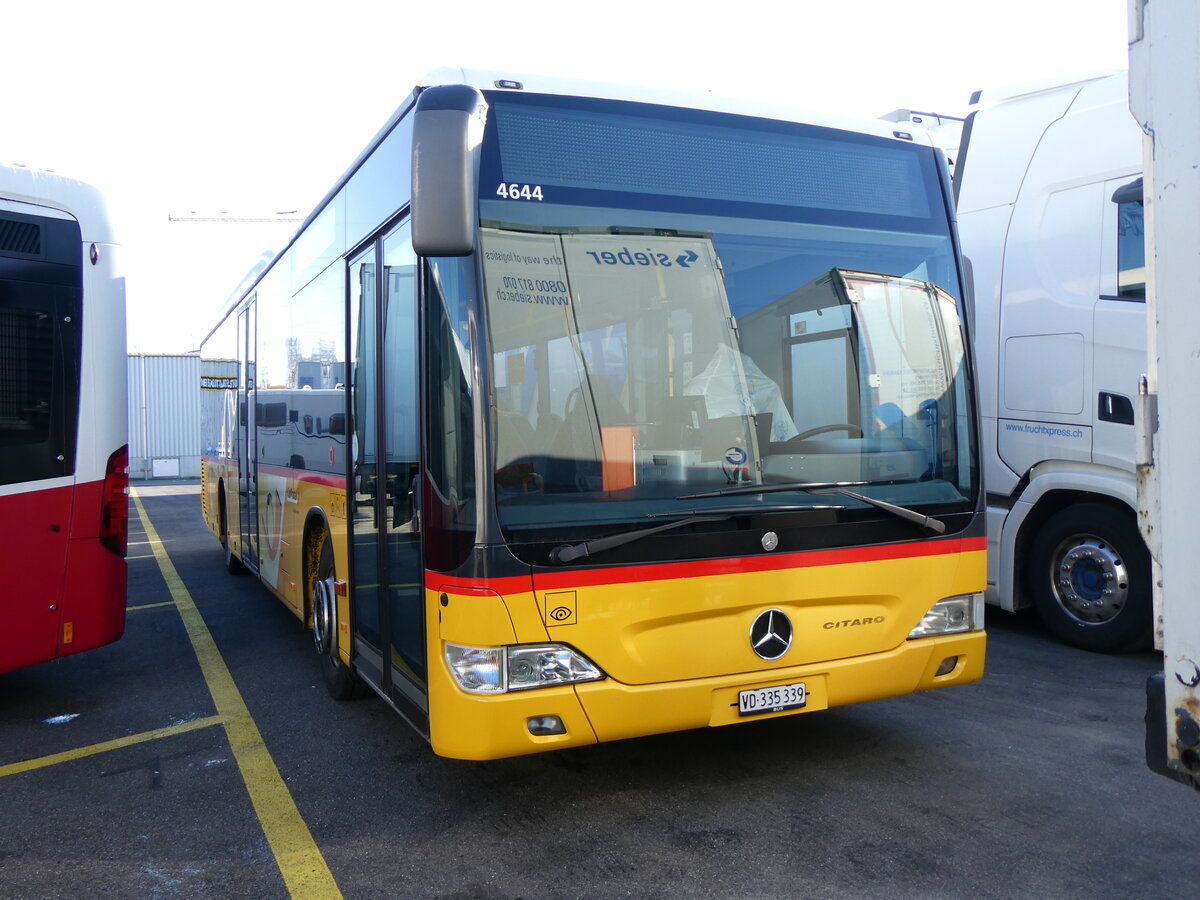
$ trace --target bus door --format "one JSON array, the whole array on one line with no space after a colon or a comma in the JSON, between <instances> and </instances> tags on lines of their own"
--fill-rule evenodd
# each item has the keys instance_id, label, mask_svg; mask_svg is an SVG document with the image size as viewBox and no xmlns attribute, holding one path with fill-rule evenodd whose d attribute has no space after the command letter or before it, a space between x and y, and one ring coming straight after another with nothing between
<instances>
[{"instance_id":1,"label":"bus door","mask_svg":"<svg viewBox=\"0 0 1200 900\"><path fill-rule=\"evenodd\" d=\"M416 503L419 454L419 403L416 266L407 222L363 250L350 264L353 434L352 594L356 666L361 675L375 682L401 709L419 720L427 714L421 547Z\"/></svg>"},{"instance_id":2,"label":"bus door","mask_svg":"<svg viewBox=\"0 0 1200 900\"><path fill-rule=\"evenodd\" d=\"M255 305L253 301L239 313L239 354L242 361L239 383L239 429L238 456L239 478L239 515L241 535L241 559L257 572L258 566L257 476L256 393L255 389L256 367Z\"/></svg>"}]
</instances>

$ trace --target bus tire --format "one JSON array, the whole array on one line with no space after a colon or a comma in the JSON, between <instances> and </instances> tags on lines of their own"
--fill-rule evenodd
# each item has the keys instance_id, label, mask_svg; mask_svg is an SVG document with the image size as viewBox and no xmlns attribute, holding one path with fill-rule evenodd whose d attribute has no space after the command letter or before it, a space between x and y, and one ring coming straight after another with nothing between
<instances>
[{"instance_id":1,"label":"bus tire","mask_svg":"<svg viewBox=\"0 0 1200 900\"><path fill-rule=\"evenodd\" d=\"M243 563L233 552L230 546L227 523L226 504L224 497L223 483L220 489L219 512L219 525L221 545L224 551L224 563L227 573L236 576L246 575L247 570Z\"/></svg>"},{"instance_id":2,"label":"bus tire","mask_svg":"<svg viewBox=\"0 0 1200 900\"><path fill-rule=\"evenodd\" d=\"M1037 534L1027 573L1027 585L1043 623L1054 636L1067 644L1094 652L1115 653L1148 648L1152 631L1151 559L1132 516L1102 503L1082 503L1064 509L1049 517Z\"/></svg>"},{"instance_id":3,"label":"bus tire","mask_svg":"<svg viewBox=\"0 0 1200 900\"><path fill-rule=\"evenodd\" d=\"M308 541L306 585L308 608L310 612L312 633L322 675L327 689L333 698L340 701L348 700L363 696L365 685L341 659L338 650L337 602L334 589L336 578L332 542L327 532L321 527Z\"/></svg>"}]
</instances>

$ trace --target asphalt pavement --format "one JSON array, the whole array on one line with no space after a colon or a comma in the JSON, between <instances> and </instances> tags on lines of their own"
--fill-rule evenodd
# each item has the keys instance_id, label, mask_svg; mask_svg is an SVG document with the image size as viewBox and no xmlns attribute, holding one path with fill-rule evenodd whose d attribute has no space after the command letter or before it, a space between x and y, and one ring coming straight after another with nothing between
<instances>
[{"instance_id":1,"label":"asphalt pavement","mask_svg":"<svg viewBox=\"0 0 1200 900\"><path fill-rule=\"evenodd\" d=\"M138 486L151 531L133 514L127 635L117 644L0 677L0 898L119 897L744 898L1174 897L1196 895L1200 794L1150 772L1144 763L1144 682L1162 662L1155 652L1103 657L1060 645L1045 634L1034 616L989 610L988 666L980 684L779 719L485 763L442 760L379 699L336 703L324 693L310 639L298 620L253 580L226 574L220 548L201 522L195 484Z\"/></svg>"}]
</instances>

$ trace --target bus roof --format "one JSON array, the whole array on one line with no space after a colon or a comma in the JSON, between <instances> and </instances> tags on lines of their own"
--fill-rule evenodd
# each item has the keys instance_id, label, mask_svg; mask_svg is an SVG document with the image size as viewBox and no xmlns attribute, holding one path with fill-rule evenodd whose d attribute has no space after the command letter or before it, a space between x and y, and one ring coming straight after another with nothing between
<instances>
[{"instance_id":1,"label":"bus roof","mask_svg":"<svg viewBox=\"0 0 1200 900\"><path fill-rule=\"evenodd\" d=\"M441 67L431 71L418 83L277 253L264 252L245 274L227 300L217 321L202 341L201 346L209 338L343 187L412 106L421 91L432 86L465 84L481 90L598 98L679 107L807 124L930 146L936 146L929 134L918 127L897 129L897 123L867 118L861 119L709 93L693 94L630 84L598 82L533 74L453 67Z\"/></svg>"},{"instance_id":2,"label":"bus roof","mask_svg":"<svg viewBox=\"0 0 1200 900\"><path fill-rule=\"evenodd\" d=\"M467 84L480 90L517 92L618 100L703 110L808 124L890 138L895 137L895 123L888 124L872 118L857 118L739 97L725 96L708 92L696 93L668 90L635 84L607 83L530 74L463 68L438 68L429 73L419 84L422 88L436 85ZM913 139L926 143L913 134Z\"/></svg>"},{"instance_id":3,"label":"bus roof","mask_svg":"<svg viewBox=\"0 0 1200 900\"><path fill-rule=\"evenodd\" d=\"M6 207L5 201L14 201L31 204L61 211L73 216L79 223L83 240L87 242L114 243L114 237L104 198L98 189L87 183L53 173L16 165L0 164L0 210Z\"/></svg>"}]
</instances>

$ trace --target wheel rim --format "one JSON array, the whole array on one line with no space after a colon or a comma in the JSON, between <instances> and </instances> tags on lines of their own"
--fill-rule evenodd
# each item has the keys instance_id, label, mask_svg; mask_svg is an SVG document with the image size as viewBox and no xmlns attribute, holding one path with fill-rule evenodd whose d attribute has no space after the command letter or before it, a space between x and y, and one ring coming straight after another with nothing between
<instances>
[{"instance_id":1,"label":"wheel rim","mask_svg":"<svg viewBox=\"0 0 1200 900\"><path fill-rule=\"evenodd\" d=\"M314 582L313 591L312 629L315 646L318 654L329 655L334 644L334 623L336 619L334 600L333 579L330 577L325 579L319 579Z\"/></svg>"},{"instance_id":2,"label":"wheel rim","mask_svg":"<svg viewBox=\"0 0 1200 900\"><path fill-rule=\"evenodd\" d=\"M1097 536L1088 534L1079 534L1070 537L1060 544L1053 555L1050 576L1051 587L1055 600L1067 615L1083 625L1098 625L1112 621L1124 608L1129 595L1130 577L1122 556L1112 544Z\"/></svg>"}]
</instances>

